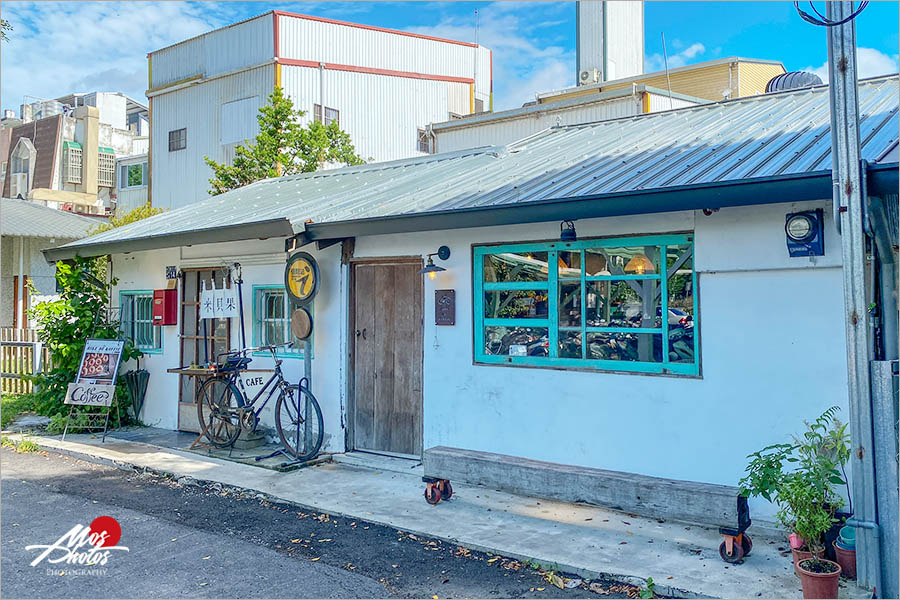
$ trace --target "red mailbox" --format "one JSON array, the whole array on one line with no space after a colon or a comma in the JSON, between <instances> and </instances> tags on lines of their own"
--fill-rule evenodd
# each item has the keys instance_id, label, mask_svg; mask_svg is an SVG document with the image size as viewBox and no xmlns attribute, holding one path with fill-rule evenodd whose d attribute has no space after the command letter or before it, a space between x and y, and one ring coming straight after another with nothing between
<instances>
[{"instance_id":1,"label":"red mailbox","mask_svg":"<svg viewBox=\"0 0 900 600\"><path fill-rule=\"evenodd\" d=\"M177 289L162 289L153 291L153 310L152 314L153 324L162 326L177 325Z\"/></svg>"}]
</instances>

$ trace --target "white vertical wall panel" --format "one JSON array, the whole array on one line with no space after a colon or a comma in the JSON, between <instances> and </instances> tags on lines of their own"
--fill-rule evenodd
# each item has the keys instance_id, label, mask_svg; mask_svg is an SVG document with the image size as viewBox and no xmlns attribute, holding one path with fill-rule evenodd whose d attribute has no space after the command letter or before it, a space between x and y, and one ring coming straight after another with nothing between
<instances>
[{"instance_id":1,"label":"white vertical wall panel","mask_svg":"<svg viewBox=\"0 0 900 600\"><path fill-rule=\"evenodd\" d=\"M556 125L570 125L610 119L641 114L641 96L629 97L554 110L521 115L516 117L488 121L470 126L436 131L436 152L446 152L483 146L504 145L517 141Z\"/></svg>"},{"instance_id":2,"label":"white vertical wall panel","mask_svg":"<svg viewBox=\"0 0 900 600\"><path fill-rule=\"evenodd\" d=\"M643 70L644 35L643 18L643 2L630 0L605 2L607 13L607 24L606 28L608 61L608 72L605 80L620 79L642 74Z\"/></svg>"},{"instance_id":3,"label":"white vertical wall panel","mask_svg":"<svg viewBox=\"0 0 900 600\"><path fill-rule=\"evenodd\" d=\"M243 67L253 66L274 58L273 18L270 13L213 31L152 53L151 75L152 79L151 87L158 87L200 74L208 77L237 70Z\"/></svg>"},{"instance_id":4,"label":"white vertical wall panel","mask_svg":"<svg viewBox=\"0 0 900 600\"><path fill-rule=\"evenodd\" d=\"M458 43L446 42L355 26L324 22L285 15L280 15L279 20L279 56L283 58L320 61L341 64L427 74L473 78L476 47ZM489 77L489 73L483 73L480 77Z\"/></svg>"},{"instance_id":5,"label":"white vertical wall panel","mask_svg":"<svg viewBox=\"0 0 900 600\"><path fill-rule=\"evenodd\" d=\"M417 154L417 128L448 119L448 97L447 86L444 82L331 70L325 70L325 106L340 110L340 127L349 134L358 154L368 162L406 158ZM320 102L319 70L314 68L291 66L282 66L282 84L286 93L300 109L307 111L303 122L313 119L313 105Z\"/></svg>"},{"instance_id":6,"label":"white vertical wall panel","mask_svg":"<svg viewBox=\"0 0 900 600\"><path fill-rule=\"evenodd\" d=\"M698 103L674 97L670 101L668 95L664 94L659 94L648 92L650 100L650 112L656 112L687 107L696 105Z\"/></svg>"},{"instance_id":7,"label":"white vertical wall panel","mask_svg":"<svg viewBox=\"0 0 900 600\"><path fill-rule=\"evenodd\" d=\"M470 88L469 84L452 82L447 84L449 101L448 108L449 111L458 115L465 115L469 114L471 102L470 101Z\"/></svg>"},{"instance_id":8,"label":"white vertical wall panel","mask_svg":"<svg viewBox=\"0 0 900 600\"><path fill-rule=\"evenodd\" d=\"M204 155L222 163L233 158L233 144L225 145L220 144L221 106L228 102L256 96L263 104L274 86L274 65L267 65L153 97L152 160L152 204L164 208L180 207L207 197L211 172L204 160ZM168 152L168 131L187 128L187 147L183 150ZM245 107L255 114L253 107Z\"/></svg>"}]
</instances>

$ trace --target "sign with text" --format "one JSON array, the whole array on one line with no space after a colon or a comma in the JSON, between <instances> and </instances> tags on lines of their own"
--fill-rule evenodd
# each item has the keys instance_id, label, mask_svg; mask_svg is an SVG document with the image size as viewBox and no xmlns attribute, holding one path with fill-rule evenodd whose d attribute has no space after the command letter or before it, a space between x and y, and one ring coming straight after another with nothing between
<instances>
[{"instance_id":1,"label":"sign with text","mask_svg":"<svg viewBox=\"0 0 900 600\"><path fill-rule=\"evenodd\" d=\"M78 384L114 385L125 341L117 340L87 339L76 380Z\"/></svg>"},{"instance_id":2,"label":"sign with text","mask_svg":"<svg viewBox=\"0 0 900 600\"><path fill-rule=\"evenodd\" d=\"M115 385L96 384L86 383L69 383L64 403L72 405L107 407L111 405L115 391Z\"/></svg>"},{"instance_id":3,"label":"sign with text","mask_svg":"<svg viewBox=\"0 0 900 600\"><path fill-rule=\"evenodd\" d=\"M237 291L236 287L217 289L214 282L211 288L207 289L206 282L203 282L200 299L200 318L204 319L221 318L229 318L238 316L238 306Z\"/></svg>"},{"instance_id":4,"label":"sign with text","mask_svg":"<svg viewBox=\"0 0 900 600\"><path fill-rule=\"evenodd\" d=\"M274 371L256 371L252 372L241 372L238 376L239 384L245 397L248 402L252 400L261 390L274 373Z\"/></svg>"}]
</instances>

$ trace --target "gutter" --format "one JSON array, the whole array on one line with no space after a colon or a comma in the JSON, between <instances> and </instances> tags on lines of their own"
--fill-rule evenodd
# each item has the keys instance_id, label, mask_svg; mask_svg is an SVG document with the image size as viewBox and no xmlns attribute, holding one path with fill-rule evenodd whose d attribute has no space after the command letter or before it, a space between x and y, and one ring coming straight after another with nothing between
<instances>
[{"instance_id":1,"label":"gutter","mask_svg":"<svg viewBox=\"0 0 900 600\"><path fill-rule=\"evenodd\" d=\"M612 193L491 206L437 211L317 224L307 222L304 232L298 235L301 245L316 240L335 239L359 236L521 224L568 219L581 219L753 205L829 199L832 191L831 170L792 175L777 175L768 177ZM896 190L898 185L898 167L897 163L870 168L868 182L870 193L877 195L885 190Z\"/></svg>"},{"instance_id":2,"label":"gutter","mask_svg":"<svg viewBox=\"0 0 900 600\"><path fill-rule=\"evenodd\" d=\"M61 246L42 250L46 261L50 263L73 258L77 256L87 257L193 245L292 236L293 232L290 222L287 218L280 218L242 224L209 228L171 234L160 234L122 240L102 241Z\"/></svg>"}]
</instances>

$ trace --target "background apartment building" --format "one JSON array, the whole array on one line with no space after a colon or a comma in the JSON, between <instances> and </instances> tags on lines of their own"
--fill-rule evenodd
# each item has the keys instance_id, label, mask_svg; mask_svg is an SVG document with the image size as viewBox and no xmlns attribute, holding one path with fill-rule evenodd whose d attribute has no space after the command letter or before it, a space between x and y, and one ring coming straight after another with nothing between
<instances>
[{"instance_id":1,"label":"background apartment building","mask_svg":"<svg viewBox=\"0 0 900 600\"><path fill-rule=\"evenodd\" d=\"M276 85L282 87L298 108L306 111L305 120L335 121L349 134L358 154L368 161L394 160L434 151L427 131L431 123L448 120L452 115L466 115L492 109L492 51L474 44L303 15L273 11L150 53L149 97L152 123L150 166L152 179L150 194L154 207L173 208L207 198L211 173L204 161L204 155L222 163L233 160L235 146L257 135L257 112Z\"/></svg>"}]
</instances>

